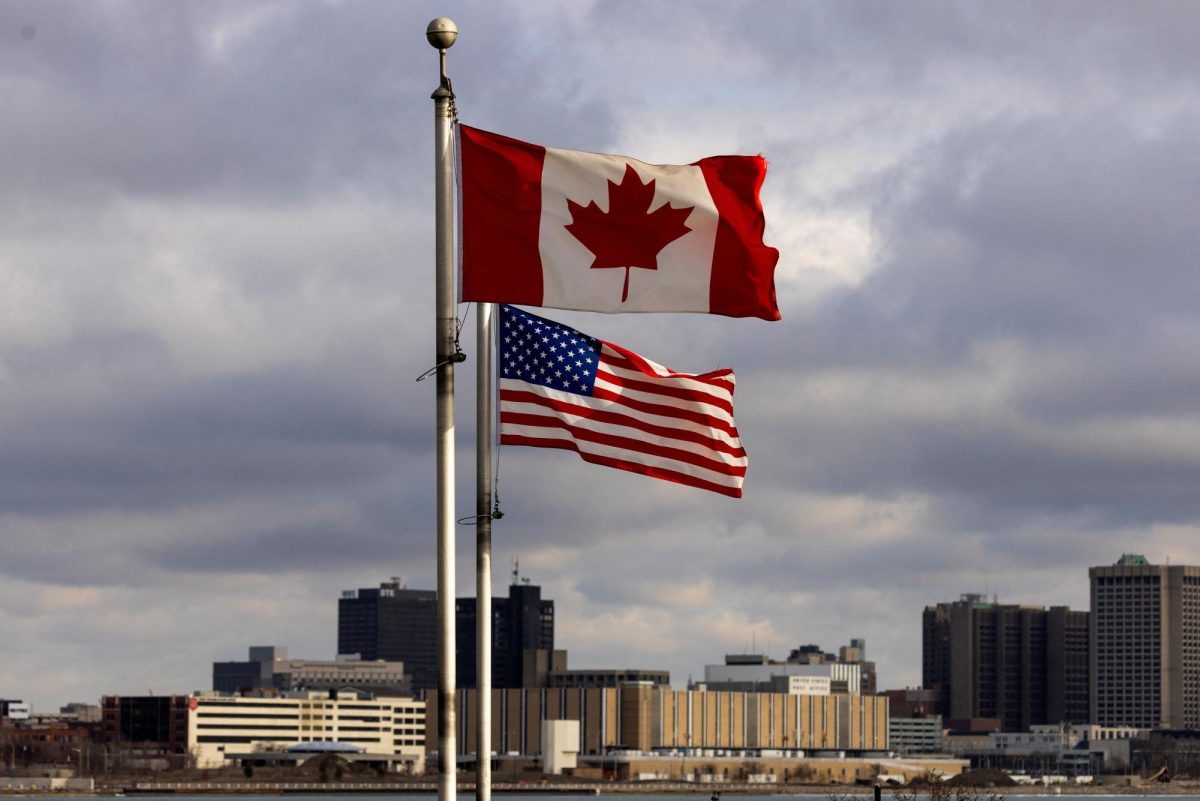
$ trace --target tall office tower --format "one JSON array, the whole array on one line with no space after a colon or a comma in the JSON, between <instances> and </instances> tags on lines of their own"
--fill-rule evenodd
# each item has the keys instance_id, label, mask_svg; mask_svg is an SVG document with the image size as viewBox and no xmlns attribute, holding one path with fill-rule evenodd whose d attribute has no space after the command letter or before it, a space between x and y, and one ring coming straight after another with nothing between
<instances>
[{"instance_id":1,"label":"tall office tower","mask_svg":"<svg viewBox=\"0 0 1200 801\"><path fill-rule=\"evenodd\" d=\"M437 689L437 652L436 591L403 589L394 578L379 587L344 591L339 601L338 632L338 654L359 654L362 660L402 661L411 678L412 690ZM492 651L493 688L521 687L524 650L554 650L554 602L541 598L541 588L517 580L510 588L508 598L493 598ZM458 687L474 687L476 682L476 603L474 598L458 598L456 604L456 682Z\"/></svg>"},{"instance_id":2,"label":"tall office tower","mask_svg":"<svg viewBox=\"0 0 1200 801\"><path fill-rule=\"evenodd\" d=\"M1046 663L1047 669L1046 722L1052 724L1058 722L1082 723L1093 722L1090 712L1091 686L1091 673L1089 657L1089 624L1091 616L1088 611L1072 610L1067 607L1057 606L1048 608L1046 615Z\"/></svg>"},{"instance_id":3,"label":"tall office tower","mask_svg":"<svg viewBox=\"0 0 1200 801\"><path fill-rule=\"evenodd\" d=\"M977 594L965 594L956 602L925 608L923 616L923 688L942 691L939 713L951 719L1000 718L1005 731L1026 731L1030 725L1065 722L1088 723L1088 613L1059 608L992 604Z\"/></svg>"},{"instance_id":4,"label":"tall office tower","mask_svg":"<svg viewBox=\"0 0 1200 801\"><path fill-rule=\"evenodd\" d=\"M521 688L525 652L538 650L554 652L554 604L552 600L542 600L540 587L513 578L507 598L493 597L492 602L492 687L497 688ZM459 598L456 604L457 678L459 687L475 687L477 683L476 648L477 607L475 598Z\"/></svg>"},{"instance_id":5,"label":"tall office tower","mask_svg":"<svg viewBox=\"0 0 1200 801\"><path fill-rule=\"evenodd\" d=\"M428 590L410 590L401 587L398 578L377 587L344 591L338 605L338 654L357 654L363 660L403 661L406 671L411 675L413 690L437 688L437 643L436 592Z\"/></svg>"},{"instance_id":6,"label":"tall office tower","mask_svg":"<svg viewBox=\"0 0 1200 801\"><path fill-rule=\"evenodd\" d=\"M1150 565L1143 555L1125 554L1115 565L1090 568L1092 617L1090 662L1095 684L1091 710L1093 723L1110 726L1163 727L1174 729L1200 729L1200 566Z\"/></svg>"}]
</instances>

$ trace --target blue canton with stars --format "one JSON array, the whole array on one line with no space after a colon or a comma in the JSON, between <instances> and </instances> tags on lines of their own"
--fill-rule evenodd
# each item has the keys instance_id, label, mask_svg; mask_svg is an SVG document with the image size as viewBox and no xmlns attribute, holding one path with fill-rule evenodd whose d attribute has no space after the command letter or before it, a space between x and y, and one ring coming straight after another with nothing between
<instances>
[{"instance_id":1,"label":"blue canton with stars","mask_svg":"<svg viewBox=\"0 0 1200 801\"><path fill-rule=\"evenodd\" d=\"M588 396L592 395L599 361L600 341L561 324L530 314L514 307L501 304L499 319L499 352L501 377L522 380L551 388Z\"/></svg>"}]
</instances>

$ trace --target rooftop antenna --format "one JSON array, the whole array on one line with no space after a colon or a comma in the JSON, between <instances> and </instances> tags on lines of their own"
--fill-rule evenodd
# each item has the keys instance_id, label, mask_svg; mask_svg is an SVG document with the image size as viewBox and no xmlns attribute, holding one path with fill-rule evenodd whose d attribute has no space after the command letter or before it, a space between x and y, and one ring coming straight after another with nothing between
<instances>
[{"instance_id":1,"label":"rooftop antenna","mask_svg":"<svg viewBox=\"0 0 1200 801\"><path fill-rule=\"evenodd\" d=\"M519 566L519 556L513 556L512 561L513 568L512 571L512 583L514 586L520 583Z\"/></svg>"}]
</instances>

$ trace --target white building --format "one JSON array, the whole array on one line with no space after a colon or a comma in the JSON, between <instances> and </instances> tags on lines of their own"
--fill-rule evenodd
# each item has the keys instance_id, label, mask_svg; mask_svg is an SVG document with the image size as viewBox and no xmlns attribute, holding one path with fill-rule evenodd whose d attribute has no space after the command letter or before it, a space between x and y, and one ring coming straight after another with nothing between
<instances>
[{"instance_id":1,"label":"white building","mask_svg":"<svg viewBox=\"0 0 1200 801\"><path fill-rule=\"evenodd\" d=\"M6 718L10 720L28 720L32 714L32 709L31 704L17 700L6 701L0 698L0 717Z\"/></svg>"},{"instance_id":2,"label":"white building","mask_svg":"<svg viewBox=\"0 0 1200 801\"><path fill-rule=\"evenodd\" d=\"M988 734L989 748L996 752L1018 755L1047 754L1055 754L1074 748L1079 739L1069 726L1054 724L1047 725L1033 725L1028 732L993 732Z\"/></svg>"},{"instance_id":3,"label":"white building","mask_svg":"<svg viewBox=\"0 0 1200 801\"><path fill-rule=\"evenodd\" d=\"M580 722L576 720L547 720L542 722L542 756L544 773L559 775L567 769L574 769L577 765L580 737Z\"/></svg>"},{"instance_id":4,"label":"white building","mask_svg":"<svg viewBox=\"0 0 1200 801\"><path fill-rule=\"evenodd\" d=\"M704 684L713 689L721 689L723 685L730 685L742 690L769 689L775 677L807 677L825 679L832 690L825 691L846 692L855 696L861 693L861 665L851 663L835 663L813 664L773 662L752 664L737 664L705 665ZM796 687L805 687L803 682Z\"/></svg>"},{"instance_id":5,"label":"white building","mask_svg":"<svg viewBox=\"0 0 1200 801\"><path fill-rule=\"evenodd\" d=\"M381 698L363 701L354 692L342 692L331 698L328 692L305 692L266 697L201 694L189 699L188 748L198 768L217 767L226 764L227 754L243 754L256 751L277 751L299 743L344 743L360 747L365 754L406 757L404 761L419 770L424 757L425 735L425 703L408 698Z\"/></svg>"},{"instance_id":6,"label":"white building","mask_svg":"<svg viewBox=\"0 0 1200 801\"><path fill-rule=\"evenodd\" d=\"M995 732L987 734L987 741L966 749L959 749L960 755L969 756L976 764L1013 770L1041 771L1052 770L1068 774L1081 774L1128 765L1130 760L1130 744L1133 739L1148 736L1148 730L1131 727L1106 727L1091 725L1048 724L1031 726L1028 732Z\"/></svg>"}]
</instances>

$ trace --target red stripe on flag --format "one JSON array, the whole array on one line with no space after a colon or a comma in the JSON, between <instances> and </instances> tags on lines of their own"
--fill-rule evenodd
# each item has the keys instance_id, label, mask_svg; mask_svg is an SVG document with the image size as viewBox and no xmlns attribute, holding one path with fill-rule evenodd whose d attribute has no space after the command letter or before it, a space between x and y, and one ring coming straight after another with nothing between
<instances>
[{"instance_id":1,"label":"red stripe on flag","mask_svg":"<svg viewBox=\"0 0 1200 801\"><path fill-rule=\"evenodd\" d=\"M576 372L565 376L556 369L563 357L552 352L560 346L585 354L596 347L591 339L577 331L505 304L500 309L502 374L499 395L501 444L572 450L590 462L739 497L748 462L734 423L731 405L734 376L729 370L704 375L721 380L726 386L695 381L689 374L667 374L667 369L632 355L652 372L612 366L613 349L605 342L600 349L601 369L593 380L590 395L582 393L588 383ZM616 353L622 365L635 363Z\"/></svg>"},{"instance_id":2,"label":"red stripe on flag","mask_svg":"<svg viewBox=\"0 0 1200 801\"><path fill-rule=\"evenodd\" d=\"M743 478L747 469L744 465L733 465L718 459L709 458L693 452L656 443L643 439L599 432L572 424L558 417L510 412L502 412L501 425L507 424L561 430L570 434L574 439L620 449L633 453L640 453L692 465L716 473Z\"/></svg>"},{"instance_id":3,"label":"red stripe on flag","mask_svg":"<svg viewBox=\"0 0 1200 801\"><path fill-rule=\"evenodd\" d=\"M709 384L731 394L733 393L734 384L732 380L733 370L726 368L703 374L680 373L658 365L666 374L660 374L650 362L637 354L622 347L606 341L601 343L615 353L606 355L606 360L616 366L642 373L656 378L673 377L687 378L693 381Z\"/></svg>"},{"instance_id":4,"label":"red stripe on flag","mask_svg":"<svg viewBox=\"0 0 1200 801\"><path fill-rule=\"evenodd\" d=\"M763 243L765 221L759 193L766 174L766 161L760 156L720 156L697 161L719 214L710 285L710 312L737 317L758 317L768 320L780 320L774 285L774 272L779 256L778 250Z\"/></svg>"},{"instance_id":5,"label":"red stripe on flag","mask_svg":"<svg viewBox=\"0 0 1200 801\"><path fill-rule=\"evenodd\" d=\"M500 397L503 404L527 403L538 405L558 413L571 415L603 424L632 428L656 436L694 443L738 458L746 456L744 448L733 445L721 439L691 430L653 424L637 417L609 410L579 405L557 400L534 392L501 388ZM502 421L513 415L525 414L507 410L502 412ZM736 430L731 434L736 438Z\"/></svg>"},{"instance_id":6,"label":"red stripe on flag","mask_svg":"<svg viewBox=\"0 0 1200 801\"><path fill-rule=\"evenodd\" d=\"M656 404L626 396L618 392L596 387L593 391L592 397L598 400L608 401L638 411L686 420L702 425L717 428L733 436L738 436L735 426L730 422L700 412L663 404Z\"/></svg>"},{"instance_id":7,"label":"red stripe on flag","mask_svg":"<svg viewBox=\"0 0 1200 801\"><path fill-rule=\"evenodd\" d=\"M529 446L570 450L578 454L584 461L624 470L677 483L704 489L739 499L742 495L741 487L732 487L709 481L683 473L657 467L595 454L582 451L576 443L564 440L546 440L518 435L505 435L501 434L501 444Z\"/></svg>"},{"instance_id":8,"label":"red stripe on flag","mask_svg":"<svg viewBox=\"0 0 1200 801\"><path fill-rule=\"evenodd\" d=\"M505 302L541 305L543 284L539 247L542 196L541 179L545 148L459 124L461 172L462 255L461 300Z\"/></svg>"},{"instance_id":9,"label":"red stripe on flag","mask_svg":"<svg viewBox=\"0 0 1200 801\"><path fill-rule=\"evenodd\" d=\"M650 393L664 397L673 398L693 404L712 406L721 409L732 416L733 412L732 402L707 392L689 389L673 384L669 378L651 378L644 380L622 377L603 369L597 369L597 379L626 389ZM604 364L608 360L602 359L600 363Z\"/></svg>"}]
</instances>

